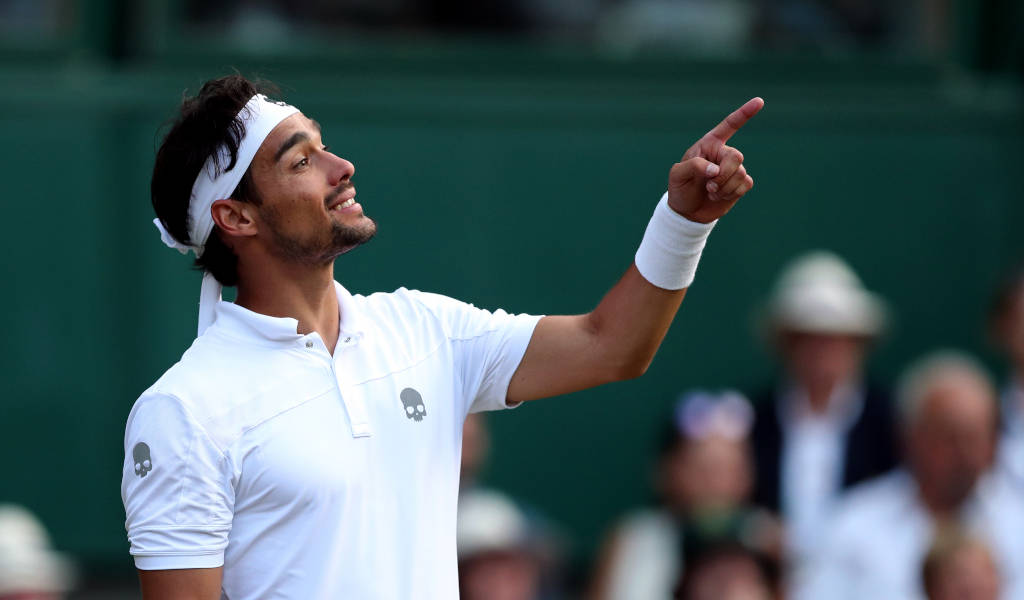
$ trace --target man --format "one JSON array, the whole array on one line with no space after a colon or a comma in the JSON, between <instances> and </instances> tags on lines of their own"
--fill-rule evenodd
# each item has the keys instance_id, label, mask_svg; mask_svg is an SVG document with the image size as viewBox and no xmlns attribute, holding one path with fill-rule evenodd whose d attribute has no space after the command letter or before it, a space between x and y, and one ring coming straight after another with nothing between
<instances>
[{"instance_id":1,"label":"man","mask_svg":"<svg viewBox=\"0 0 1024 600\"><path fill-rule=\"evenodd\" d=\"M631 267L593 312L584 315L538 317L485 311L442 296L401 289L391 294L354 296L333 280L333 259L370 239L377 228L355 200L354 166L325 147L319 125L293 107L266 99L251 82L236 76L208 82L195 98L187 99L157 154L151 189L164 242L182 251L192 250L205 271L200 308L200 335L178 363L138 399L127 423L122 491L131 546L146 598L266 598L457 598L455 526L461 428L468 412L496 409L640 375L652 359L688 287L709 229L753 186L740 152L725 143L764 103L753 98L698 141L670 171L669 184ZM238 286L236 303L217 302L221 284Z\"/></svg>"},{"instance_id":2,"label":"man","mask_svg":"<svg viewBox=\"0 0 1024 600\"><path fill-rule=\"evenodd\" d=\"M904 442L904 468L854 488L839 503L823 533L820 550L803 578L797 578L795 599L884 598L894 600L923 598L921 567L938 532L961 526L990 546L1003 580L1003 598L1024 598L1024 503L1004 478L991 469L995 455L997 410L994 390L985 372L970 359L957 353L940 353L923 359L905 375L898 398Z\"/></svg>"},{"instance_id":3,"label":"man","mask_svg":"<svg viewBox=\"0 0 1024 600\"><path fill-rule=\"evenodd\" d=\"M754 414L746 399L734 391L710 392L702 390L691 390L681 395L675 405L662 438L654 471L654 488L657 505L632 511L618 522L604 543L587 598L594 600L629 600L635 598L666 600L672 598L684 566L683 552L690 526L699 529L711 524L720 529L729 522L757 545L767 545L764 539L781 536L781 529L767 511L753 509L750 500L753 483L753 459L748 437Z\"/></svg>"},{"instance_id":4,"label":"man","mask_svg":"<svg viewBox=\"0 0 1024 600\"><path fill-rule=\"evenodd\" d=\"M532 529L528 519L513 501L499 492L478 489L461 494L457 517L457 549L461 600L536 600L545 596L542 592L544 542L540 533Z\"/></svg>"},{"instance_id":5,"label":"man","mask_svg":"<svg viewBox=\"0 0 1024 600\"><path fill-rule=\"evenodd\" d=\"M815 251L796 258L785 268L776 285L767 309L768 338L781 358L783 375L773 387L753 396L756 416L752 435L756 468L755 502L780 513L787 524L788 547L799 565L812 553L828 507L841 491L893 467L896 462L895 439L888 393L865 382L864 361L872 342L884 329L884 302L865 289L856 274L841 258L829 252Z\"/></svg>"}]
</instances>

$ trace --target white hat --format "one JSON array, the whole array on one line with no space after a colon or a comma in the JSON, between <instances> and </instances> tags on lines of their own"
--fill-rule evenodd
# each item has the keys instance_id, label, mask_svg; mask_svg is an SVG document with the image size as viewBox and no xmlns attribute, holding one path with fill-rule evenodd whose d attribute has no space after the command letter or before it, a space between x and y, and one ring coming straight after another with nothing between
<instances>
[{"instance_id":1,"label":"white hat","mask_svg":"<svg viewBox=\"0 0 1024 600\"><path fill-rule=\"evenodd\" d=\"M457 553L460 560L481 553L496 551L509 551L524 550L529 547L529 527L525 517L512 501L500 493L486 490L475 490L466 493L459 498L457 518Z\"/></svg>"},{"instance_id":2,"label":"white hat","mask_svg":"<svg viewBox=\"0 0 1024 600\"><path fill-rule=\"evenodd\" d=\"M72 587L73 571L71 564L65 557L51 550L49 538L43 526L34 515L22 507L10 504L0 504L0 594L28 591L58 593L67 591Z\"/></svg>"},{"instance_id":3,"label":"white hat","mask_svg":"<svg viewBox=\"0 0 1024 600\"><path fill-rule=\"evenodd\" d=\"M877 336L884 330L887 311L883 300L865 289L854 271L837 255L826 251L814 251L793 259L783 271L776 285L768 307L768 324L775 329L814 333Z\"/></svg>"}]
</instances>

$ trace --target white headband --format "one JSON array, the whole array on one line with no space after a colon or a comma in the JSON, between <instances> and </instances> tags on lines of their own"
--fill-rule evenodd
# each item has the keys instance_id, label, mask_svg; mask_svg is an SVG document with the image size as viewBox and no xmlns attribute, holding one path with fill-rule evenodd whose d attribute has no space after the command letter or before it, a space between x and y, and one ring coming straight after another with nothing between
<instances>
[{"instance_id":1,"label":"white headband","mask_svg":"<svg viewBox=\"0 0 1024 600\"><path fill-rule=\"evenodd\" d=\"M158 218L153 220L160 233L164 244L184 254L191 250L197 257L202 255L207 241L214 227L211 211L212 204L217 200L230 198L266 137L284 119L298 112L297 108L284 103L272 102L261 94L252 97L236 116L243 121L245 132L239 144L234 167L228 171L221 170L230 164L230 154L226 145L219 147L215 154L207 158L192 187L188 213L188 221L190 245L182 244L169 233ZM200 298L198 332L199 336L214 322L214 305L221 300L221 286L208 271L204 274Z\"/></svg>"}]
</instances>

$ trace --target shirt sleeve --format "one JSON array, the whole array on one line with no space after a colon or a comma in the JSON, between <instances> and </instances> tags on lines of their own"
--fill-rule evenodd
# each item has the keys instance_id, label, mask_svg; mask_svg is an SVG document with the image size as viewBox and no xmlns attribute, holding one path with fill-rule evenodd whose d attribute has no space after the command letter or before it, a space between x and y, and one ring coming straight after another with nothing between
<instances>
[{"instance_id":1,"label":"shirt sleeve","mask_svg":"<svg viewBox=\"0 0 1024 600\"><path fill-rule=\"evenodd\" d=\"M126 514L126 529L137 568L147 570L222 567L233 515L234 493L229 461L176 397L147 393L138 400L128 419L125 438L125 454L121 491Z\"/></svg>"},{"instance_id":2,"label":"shirt sleeve","mask_svg":"<svg viewBox=\"0 0 1024 600\"><path fill-rule=\"evenodd\" d=\"M457 300L436 294L414 292L417 298L441 320L451 343L456 370L462 385L463 396L466 400L463 413L469 413L512 408L506 402L509 384L524 355L540 316L524 314L510 314L500 309L491 312Z\"/></svg>"}]
</instances>

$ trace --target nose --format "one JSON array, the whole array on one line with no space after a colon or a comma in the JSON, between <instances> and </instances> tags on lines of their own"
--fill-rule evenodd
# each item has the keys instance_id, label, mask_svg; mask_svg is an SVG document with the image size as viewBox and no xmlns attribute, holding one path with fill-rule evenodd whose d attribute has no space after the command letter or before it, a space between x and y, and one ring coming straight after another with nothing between
<instances>
[{"instance_id":1,"label":"nose","mask_svg":"<svg viewBox=\"0 0 1024 600\"><path fill-rule=\"evenodd\" d=\"M354 164L345 159L328 152L330 163L329 171L330 185L335 186L350 179L354 175L355 169Z\"/></svg>"}]
</instances>

